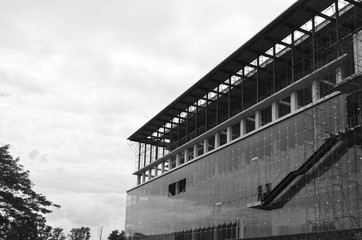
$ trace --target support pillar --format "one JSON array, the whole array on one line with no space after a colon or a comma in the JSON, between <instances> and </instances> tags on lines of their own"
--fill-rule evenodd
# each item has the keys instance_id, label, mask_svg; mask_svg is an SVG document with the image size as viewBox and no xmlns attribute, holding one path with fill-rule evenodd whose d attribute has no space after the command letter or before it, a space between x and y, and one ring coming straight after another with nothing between
<instances>
[{"instance_id":1,"label":"support pillar","mask_svg":"<svg viewBox=\"0 0 362 240\"><path fill-rule=\"evenodd\" d=\"M145 183L146 181L146 172L142 172L142 183Z\"/></svg>"},{"instance_id":2,"label":"support pillar","mask_svg":"<svg viewBox=\"0 0 362 240\"><path fill-rule=\"evenodd\" d=\"M246 120L245 119L241 119L240 124L240 135L241 137L246 134Z\"/></svg>"},{"instance_id":3,"label":"support pillar","mask_svg":"<svg viewBox=\"0 0 362 240\"><path fill-rule=\"evenodd\" d=\"M151 180L152 178L152 169L149 169L148 172L148 180Z\"/></svg>"},{"instance_id":4,"label":"support pillar","mask_svg":"<svg viewBox=\"0 0 362 240\"><path fill-rule=\"evenodd\" d=\"M157 177L158 175L158 165L156 165L154 169L155 172L155 176L153 177Z\"/></svg>"},{"instance_id":5,"label":"support pillar","mask_svg":"<svg viewBox=\"0 0 362 240\"><path fill-rule=\"evenodd\" d=\"M342 73L342 67L340 66L336 68L335 73L336 80L336 84L338 84L342 83L343 78Z\"/></svg>"},{"instance_id":6,"label":"support pillar","mask_svg":"<svg viewBox=\"0 0 362 240\"><path fill-rule=\"evenodd\" d=\"M142 176L141 175L137 175L137 185L141 184L141 178Z\"/></svg>"},{"instance_id":7,"label":"support pillar","mask_svg":"<svg viewBox=\"0 0 362 240\"><path fill-rule=\"evenodd\" d=\"M162 175L165 171L165 162L162 162L161 165L161 173Z\"/></svg>"},{"instance_id":8,"label":"support pillar","mask_svg":"<svg viewBox=\"0 0 362 240\"><path fill-rule=\"evenodd\" d=\"M362 72L362 31L359 31L359 32L353 35L353 41L354 53L355 73L359 73Z\"/></svg>"},{"instance_id":9,"label":"support pillar","mask_svg":"<svg viewBox=\"0 0 362 240\"><path fill-rule=\"evenodd\" d=\"M227 129L227 142L231 142L232 140L232 126L228 126Z\"/></svg>"},{"instance_id":10,"label":"support pillar","mask_svg":"<svg viewBox=\"0 0 362 240\"><path fill-rule=\"evenodd\" d=\"M195 144L193 147L193 157L194 159L198 157L198 144Z\"/></svg>"},{"instance_id":11,"label":"support pillar","mask_svg":"<svg viewBox=\"0 0 362 240\"><path fill-rule=\"evenodd\" d=\"M255 129L257 129L261 127L262 125L262 121L261 112L262 111L258 110L255 112Z\"/></svg>"},{"instance_id":12,"label":"support pillar","mask_svg":"<svg viewBox=\"0 0 362 240\"><path fill-rule=\"evenodd\" d=\"M180 155L178 154L176 154L176 166L177 168L180 164Z\"/></svg>"},{"instance_id":13,"label":"support pillar","mask_svg":"<svg viewBox=\"0 0 362 240\"><path fill-rule=\"evenodd\" d=\"M318 102L317 101L320 97L320 84L318 80L313 80L312 83L312 102L314 103Z\"/></svg>"},{"instance_id":14,"label":"support pillar","mask_svg":"<svg viewBox=\"0 0 362 240\"><path fill-rule=\"evenodd\" d=\"M290 96L291 112L295 112L298 108L298 94L295 90L294 92L292 92Z\"/></svg>"},{"instance_id":15,"label":"support pillar","mask_svg":"<svg viewBox=\"0 0 362 240\"><path fill-rule=\"evenodd\" d=\"M217 132L215 135L215 149L219 147L220 145L220 132Z\"/></svg>"},{"instance_id":16,"label":"support pillar","mask_svg":"<svg viewBox=\"0 0 362 240\"><path fill-rule=\"evenodd\" d=\"M187 163L185 162L189 161L189 150L187 149L185 149L184 154L184 162Z\"/></svg>"},{"instance_id":17,"label":"support pillar","mask_svg":"<svg viewBox=\"0 0 362 240\"><path fill-rule=\"evenodd\" d=\"M278 101L274 101L273 103L272 101L272 120L273 122L277 120L279 117L279 105Z\"/></svg>"},{"instance_id":18,"label":"support pillar","mask_svg":"<svg viewBox=\"0 0 362 240\"><path fill-rule=\"evenodd\" d=\"M172 158L168 159L168 171L172 169L172 159L170 159Z\"/></svg>"},{"instance_id":19,"label":"support pillar","mask_svg":"<svg viewBox=\"0 0 362 240\"><path fill-rule=\"evenodd\" d=\"M204 141L204 147L203 145L204 149L204 154L208 152L208 147L209 143L208 138L205 138Z\"/></svg>"}]
</instances>

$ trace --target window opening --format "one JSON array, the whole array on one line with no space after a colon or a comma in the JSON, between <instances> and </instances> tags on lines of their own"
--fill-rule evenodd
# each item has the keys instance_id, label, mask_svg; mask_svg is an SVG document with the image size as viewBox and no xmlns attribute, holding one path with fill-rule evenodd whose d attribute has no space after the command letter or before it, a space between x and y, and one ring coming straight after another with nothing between
<instances>
[{"instance_id":1,"label":"window opening","mask_svg":"<svg viewBox=\"0 0 362 240\"><path fill-rule=\"evenodd\" d=\"M168 197L171 197L180 194L184 192L186 192L186 178L185 178L173 183L172 183L168 185Z\"/></svg>"}]
</instances>

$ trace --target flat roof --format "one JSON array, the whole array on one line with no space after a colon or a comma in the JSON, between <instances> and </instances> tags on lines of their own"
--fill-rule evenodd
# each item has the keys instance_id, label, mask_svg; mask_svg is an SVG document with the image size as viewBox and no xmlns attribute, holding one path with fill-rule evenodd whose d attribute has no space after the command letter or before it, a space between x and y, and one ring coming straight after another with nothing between
<instances>
[{"instance_id":1,"label":"flat roof","mask_svg":"<svg viewBox=\"0 0 362 240\"><path fill-rule=\"evenodd\" d=\"M310 20L313 16L317 15L335 2L334 0L299 0L290 7L248 41L244 44L218 65L177 98L150 120L129 137L128 140L139 142L146 142L151 135L180 114L218 86L223 83L234 74L237 74L242 68L246 67L257 58L287 37L295 30Z\"/></svg>"}]
</instances>

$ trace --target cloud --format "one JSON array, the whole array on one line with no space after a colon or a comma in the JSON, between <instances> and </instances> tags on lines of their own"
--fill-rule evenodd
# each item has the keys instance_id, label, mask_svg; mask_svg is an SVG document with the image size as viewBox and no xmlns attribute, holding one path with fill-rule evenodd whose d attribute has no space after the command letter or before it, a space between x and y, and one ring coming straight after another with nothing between
<instances>
[{"instance_id":1,"label":"cloud","mask_svg":"<svg viewBox=\"0 0 362 240\"><path fill-rule=\"evenodd\" d=\"M126 139L141 126L197 81L292 3L287 0L268 1L264 0L256 2L235 0L197 1L140 0L124 1L111 0L102 2L94 0L65 1L48 1L44 0L28 1L5 1L0 9L0 27L4 33L0 39L0 83L2 87L0 94L0 144L11 144L11 154L21 157L21 162L29 172L37 190L62 207L47 217L53 226L61 226L68 229L79 226L90 226L95 240L99 226L104 226L104 236L114 229L123 229L125 217L125 191L135 185L136 179L131 174L134 170L134 153Z\"/></svg>"},{"instance_id":2,"label":"cloud","mask_svg":"<svg viewBox=\"0 0 362 240\"><path fill-rule=\"evenodd\" d=\"M35 149L33 149L28 155L31 160L32 158L32 160L36 158L39 154L39 150Z\"/></svg>"}]
</instances>

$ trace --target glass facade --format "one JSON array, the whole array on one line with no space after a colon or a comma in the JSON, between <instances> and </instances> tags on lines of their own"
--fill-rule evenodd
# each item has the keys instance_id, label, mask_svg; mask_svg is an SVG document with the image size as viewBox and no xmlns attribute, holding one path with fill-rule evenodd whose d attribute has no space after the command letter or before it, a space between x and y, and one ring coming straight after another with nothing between
<instances>
[{"instance_id":1,"label":"glass facade","mask_svg":"<svg viewBox=\"0 0 362 240\"><path fill-rule=\"evenodd\" d=\"M136 239L212 239L217 240L241 238L251 238L308 234L359 229L362 223L362 157L360 120L351 126L351 120L361 115L361 102L353 107L358 110L348 111L349 104L346 95L338 95L316 105L311 104L295 114L285 116L275 123L269 123L260 129L210 152L129 191L127 197L126 233ZM276 207L266 210L250 208L248 204L254 203L261 199L262 192L276 186L291 172L296 170L322 148L324 143L333 137L339 139L315 161L309 171L292 180L272 202ZM183 184L177 194L170 194L170 187L179 182Z\"/></svg>"}]
</instances>

